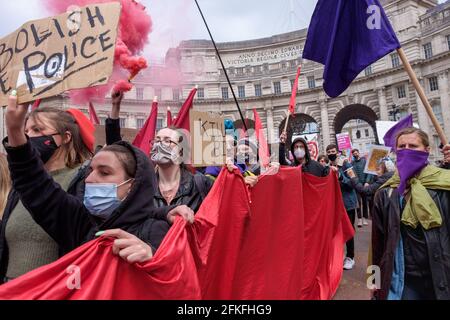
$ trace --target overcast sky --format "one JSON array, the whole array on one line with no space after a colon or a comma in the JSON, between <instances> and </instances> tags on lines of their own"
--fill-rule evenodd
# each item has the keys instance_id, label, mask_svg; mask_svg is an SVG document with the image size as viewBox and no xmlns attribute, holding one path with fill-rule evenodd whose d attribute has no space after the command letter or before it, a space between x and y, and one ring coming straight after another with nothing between
<instances>
[{"instance_id":1,"label":"overcast sky","mask_svg":"<svg viewBox=\"0 0 450 320\"><path fill-rule=\"evenodd\" d=\"M245 40L265 37L307 27L317 0L198 0L207 20L216 41L220 42ZM146 54L155 57L163 57L168 48L176 46L181 39L208 39L209 37L193 0L142 0L153 20L153 31L150 37L150 43L146 49ZM15 30L26 21L50 16L42 4L43 0L2 0L2 13L0 21L0 38Z\"/></svg>"}]
</instances>

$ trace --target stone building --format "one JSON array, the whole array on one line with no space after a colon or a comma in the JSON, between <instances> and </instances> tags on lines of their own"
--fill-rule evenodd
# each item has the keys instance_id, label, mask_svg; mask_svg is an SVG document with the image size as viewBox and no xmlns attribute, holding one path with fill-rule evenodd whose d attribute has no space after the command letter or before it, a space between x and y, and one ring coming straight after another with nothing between
<instances>
[{"instance_id":1,"label":"stone building","mask_svg":"<svg viewBox=\"0 0 450 320\"><path fill-rule=\"evenodd\" d=\"M391 53L363 71L347 90L337 98L329 98L322 89L323 66L300 58L308 30L305 29L261 39L235 42L219 43L218 47L242 109L250 117L252 108L256 108L268 132L269 143L275 143L285 121L292 87L298 66L302 64L295 119L290 120L290 134L318 132L320 136L320 147L323 151L326 145L335 142L335 134L341 132L346 123L353 119L364 120L375 130L375 120L393 120L409 113L413 114L415 122L432 137L433 158L440 157L436 150L439 140L422 104L401 64L397 53ZM181 42L177 48L170 49L166 55L165 64L154 65L135 80L136 88L127 94L122 109L121 117L123 127L138 128L142 126L149 112L153 95L160 97L158 127L166 125L166 107L170 107L175 115L192 87L199 86L194 109L217 112L233 120L240 118L221 65L210 40L191 40ZM380 0L384 7L411 64L420 81L447 136L450 137L450 99L449 95L450 43L450 1L438 5L436 0ZM110 108L109 99L104 103L95 104L99 117L105 119ZM46 103L66 107L71 104L65 96L53 98Z\"/></svg>"}]
</instances>

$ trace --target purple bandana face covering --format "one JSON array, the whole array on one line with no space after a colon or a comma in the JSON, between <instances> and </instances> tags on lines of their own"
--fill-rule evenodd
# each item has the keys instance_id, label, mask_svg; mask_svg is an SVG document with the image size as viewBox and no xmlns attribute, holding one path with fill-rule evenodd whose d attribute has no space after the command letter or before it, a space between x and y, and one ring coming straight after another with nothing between
<instances>
[{"instance_id":1,"label":"purple bandana face covering","mask_svg":"<svg viewBox=\"0 0 450 320\"><path fill-rule=\"evenodd\" d=\"M397 156L397 166L400 178L400 184L398 188L399 192L403 195L407 186L407 181L415 175L419 173L422 169L428 165L429 152L407 149L403 150L399 150L396 152Z\"/></svg>"}]
</instances>

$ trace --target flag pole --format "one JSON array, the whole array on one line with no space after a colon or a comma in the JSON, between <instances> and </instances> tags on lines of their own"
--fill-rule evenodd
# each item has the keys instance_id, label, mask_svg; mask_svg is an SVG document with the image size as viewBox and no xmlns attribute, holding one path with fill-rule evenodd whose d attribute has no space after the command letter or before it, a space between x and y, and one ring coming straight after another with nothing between
<instances>
[{"instance_id":1,"label":"flag pole","mask_svg":"<svg viewBox=\"0 0 450 320\"><path fill-rule=\"evenodd\" d=\"M291 116L291 106L293 111L294 109L295 111L295 105L296 99L298 92L298 83L301 71L301 65L300 65L297 70L296 77L294 82L294 86L292 89L291 100L289 104L288 116L286 119L284 130L286 133L287 131L288 123ZM294 102L294 105L291 104Z\"/></svg>"},{"instance_id":2,"label":"flag pole","mask_svg":"<svg viewBox=\"0 0 450 320\"><path fill-rule=\"evenodd\" d=\"M405 69L409 76L423 104L428 115L432 122L434 127L435 127L436 131L440 138L442 144L447 146L448 141L446 136L434 113L422 87L421 86L413 69L407 58L405 53L403 49L399 48L397 51Z\"/></svg>"},{"instance_id":3,"label":"flag pole","mask_svg":"<svg viewBox=\"0 0 450 320\"><path fill-rule=\"evenodd\" d=\"M287 132L288 123L291 116L290 112L288 112L288 117L286 119L284 130L284 132Z\"/></svg>"},{"instance_id":4,"label":"flag pole","mask_svg":"<svg viewBox=\"0 0 450 320\"><path fill-rule=\"evenodd\" d=\"M230 80L224 64L223 62L220 54L215 41L214 40L210 30L203 13L197 1L198 0L194 0L197 6L208 32L215 49L215 50L220 62L230 88L237 107L244 126L246 133L248 129L240 107L236 96Z\"/></svg>"}]
</instances>

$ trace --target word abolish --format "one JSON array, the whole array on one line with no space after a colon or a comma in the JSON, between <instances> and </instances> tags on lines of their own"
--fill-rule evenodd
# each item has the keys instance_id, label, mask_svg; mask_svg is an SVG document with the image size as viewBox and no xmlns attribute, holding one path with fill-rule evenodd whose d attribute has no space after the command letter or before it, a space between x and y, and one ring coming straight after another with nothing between
<instances>
[{"instance_id":1,"label":"word abolish","mask_svg":"<svg viewBox=\"0 0 450 320\"><path fill-rule=\"evenodd\" d=\"M70 89L77 89L106 83L112 72L114 57L114 51L117 35L117 28L121 9L119 3L91 5L83 8L76 8L62 15L46 19L29 22L7 37L0 40L0 105L6 104L7 97L13 89L17 89L20 102L22 103L59 94Z\"/></svg>"}]
</instances>

